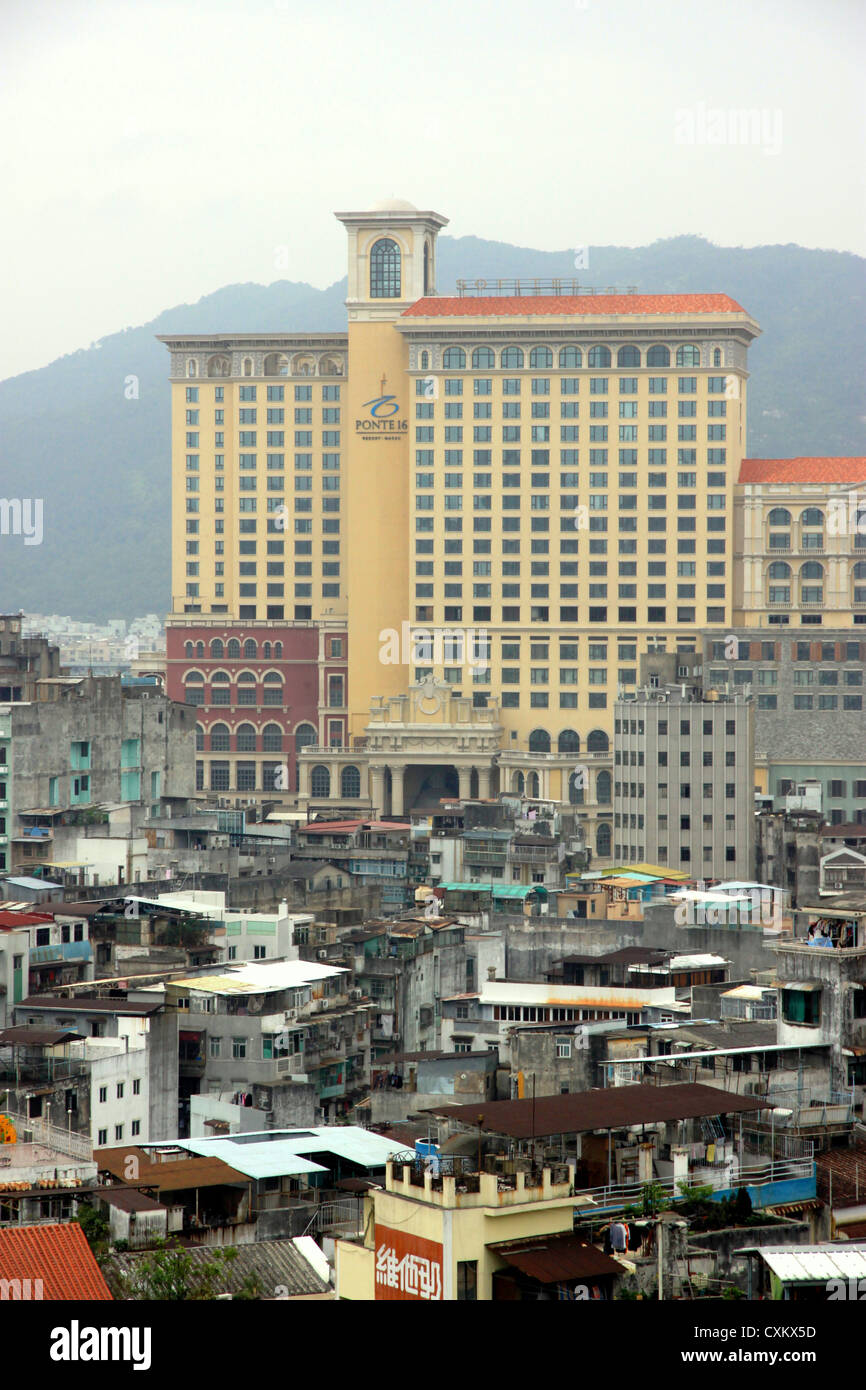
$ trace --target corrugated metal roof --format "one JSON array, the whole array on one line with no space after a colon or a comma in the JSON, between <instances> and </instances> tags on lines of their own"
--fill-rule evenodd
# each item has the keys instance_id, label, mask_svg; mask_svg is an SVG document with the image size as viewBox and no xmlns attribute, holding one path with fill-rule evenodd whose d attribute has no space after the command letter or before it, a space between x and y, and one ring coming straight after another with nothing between
<instances>
[{"instance_id":1,"label":"corrugated metal roof","mask_svg":"<svg viewBox=\"0 0 866 1390\"><path fill-rule=\"evenodd\" d=\"M866 1245L831 1245L788 1247L764 1247L760 1252L762 1258L775 1275L785 1283L810 1283L852 1278L857 1279L866 1277Z\"/></svg>"},{"instance_id":2,"label":"corrugated metal roof","mask_svg":"<svg viewBox=\"0 0 866 1390\"><path fill-rule=\"evenodd\" d=\"M37 878L30 876L18 876L5 879L5 883L18 887L24 887L30 889L61 889L62 885L45 879Z\"/></svg>"},{"instance_id":3,"label":"corrugated metal roof","mask_svg":"<svg viewBox=\"0 0 866 1390\"><path fill-rule=\"evenodd\" d=\"M158 1011L164 1007L164 999L160 996L151 1001L131 1001L127 998L118 998L78 995L69 998L45 994L39 994L25 997L18 1007L22 1008L47 1010L52 1013L90 1013L94 1012L111 1013L127 1016L146 1016Z\"/></svg>"},{"instance_id":4,"label":"corrugated metal roof","mask_svg":"<svg viewBox=\"0 0 866 1390\"><path fill-rule=\"evenodd\" d=\"M290 1297L329 1292L330 1286L304 1252L304 1244L295 1239L280 1239L241 1244L230 1248L236 1250L236 1257L220 1268L219 1292L238 1293L250 1274L257 1277L263 1298L275 1298L277 1289L287 1289ZM119 1297L123 1297L123 1277L134 1279L141 1262L149 1257L145 1253L126 1253L111 1256L104 1267L109 1284ZM185 1252L197 1267L212 1264L214 1253L212 1247L186 1247Z\"/></svg>"},{"instance_id":5,"label":"corrugated metal roof","mask_svg":"<svg viewBox=\"0 0 866 1390\"><path fill-rule=\"evenodd\" d=\"M495 1244L488 1246L508 1264L541 1283L562 1282L577 1279L624 1274L622 1266L595 1247L572 1235L529 1238L525 1241Z\"/></svg>"},{"instance_id":6,"label":"corrugated metal roof","mask_svg":"<svg viewBox=\"0 0 866 1390\"><path fill-rule=\"evenodd\" d=\"M309 1161L303 1156L313 1154L323 1158L332 1155L368 1168L383 1168L399 1146L377 1134L354 1126L325 1126L296 1131L279 1131L178 1140L178 1144L194 1153L219 1158L255 1178L309 1171L327 1171L321 1164Z\"/></svg>"},{"instance_id":7,"label":"corrugated metal roof","mask_svg":"<svg viewBox=\"0 0 866 1390\"><path fill-rule=\"evenodd\" d=\"M52 1046L74 1038L78 1039L80 1035L72 1030L52 1030L23 1025L8 1028L0 1031L0 1046Z\"/></svg>"},{"instance_id":8,"label":"corrugated metal roof","mask_svg":"<svg viewBox=\"0 0 866 1390\"><path fill-rule=\"evenodd\" d=\"M98 1199L124 1212L156 1211L166 1210L165 1206L134 1188L110 1188L106 1187L97 1190Z\"/></svg>"},{"instance_id":9,"label":"corrugated metal roof","mask_svg":"<svg viewBox=\"0 0 866 1390\"><path fill-rule=\"evenodd\" d=\"M752 1112L768 1108L766 1099L741 1096L704 1084L670 1084L661 1086L627 1086L531 1099L430 1107L421 1112L435 1114L474 1128L519 1139L586 1132L597 1129L612 1129L712 1115Z\"/></svg>"},{"instance_id":10,"label":"corrugated metal roof","mask_svg":"<svg viewBox=\"0 0 866 1390\"><path fill-rule=\"evenodd\" d=\"M231 995L236 994L269 993L347 974L347 969L299 960L277 961L267 964L246 962L236 970L229 970L222 974L174 979L169 982L173 989L184 988L194 992L200 992Z\"/></svg>"},{"instance_id":11,"label":"corrugated metal roof","mask_svg":"<svg viewBox=\"0 0 866 1390\"><path fill-rule=\"evenodd\" d=\"M127 1161L131 1155L137 1163L135 1186L154 1187L161 1191L173 1192L205 1187L246 1183L250 1175L218 1158L180 1158L163 1161L152 1161L152 1155L146 1148L119 1147L94 1151L94 1158L100 1171L105 1171L124 1182L128 1182Z\"/></svg>"}]
</instances>

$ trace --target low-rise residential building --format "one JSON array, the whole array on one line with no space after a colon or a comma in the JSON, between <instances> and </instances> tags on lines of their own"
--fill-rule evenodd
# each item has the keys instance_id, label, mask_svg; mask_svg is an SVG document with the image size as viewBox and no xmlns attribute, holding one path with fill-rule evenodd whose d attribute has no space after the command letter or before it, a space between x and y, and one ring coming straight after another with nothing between
<instances>
[{"instance_id":1,"label":"low-rise residential building","mask_svg":"<svg viewBox=\"0 0 866 1390\"><path fill-rule=\"evenodd\" d=\"M375 885L381 888L383 908L400 909L410 903L408 864L411 826L407 823L371 820L342 820L338 821L317 821L297 828L297 856L326 860L337 869L349 874L359 886Z\"/></svg>"},{"instance_id":2,"label":"low-rise residential building","mask_svg":"<svg viewBox=\"0 0 866 1390\"><path fill-rule=\"evenodd\" d=\"M272 1112L276 1123L283 1112L295 1119L293 1089L313 1087L314 1113L326 1117L343 1113L366 1092L369 1082L371 1007L354 985L351 969L300 960L230 964L220 972L169 980L165 986L166 1005L178 1016L181 1134L188 1130L190 1096L211 1092L218 1098L241 1097L232 1102ZM317 1117L306 1109L299 1118L302 1123ZM306 1108L309 1091L300 1092Z\"/></svg>"},{"instance_id":3,"label":"low-rise residential building","mask_svg":"<svg viewBox=\"0 0 866 1390\"><path fill-rule=\"evenodd\" d=\"M509 1247L532 1236L534 1245L572 1234L575 1208L587 1204L576 1198L567 1166L502 1174L478 1171L469 1161L434 1175L430 1162L418 1160L406 1164L388 1163L384 1187L368 1193L364 1238L336 1243L337 1298L368 1301L487 1301L517 1297L511 1287L512 1266ZM583 1264L573 1263L560 1282L572 1289L578 1280L603 1281L609 1298L612 1280L624 1271L614 1260L583 1249ZM498 1282L501 1274L510 1280L506 1288Z\"/></svg>"},{"instance_id":4,"label":"low-rise residential building","mask_svg":"<svg viewBox=\"0 0 866 1390\"><path fill-rule=\"evenodd\" d=\"M779 1041L807 1046L820 1042L830 1046L830 1090L844 1101L855 1096L862 1102L866 1080L866 902L860 894L832 899L832 906L804 907L794 935L772 943L779 991Z\"/></svg>"},{"instance_id":5,"label":"low-rise residential building","mask_svg":"<svg viewBox=\"0 0 866 1390\"><path fill-rule=\"evenodd\" d=\"M84 874L118 875L108 880L121 882L132 876L133 866L118 834L116 844L94 845L92 853L74 832L76 827L111 824L104 807L127 806L131 820L127 837L134 837L143 818L185 808L194 791L194 712L170 700L154 685L125 685L120 676L58 676L39 677L32 699L0 706L0 778L4 795L5 843L0 844L0 874L39 874L49 867L73 869L75 883ZM70 864L71 848L84 858ZM55 837L56 824L64 826L64 835Z\"/></svg>"},{"instance_id":6,"label":"low-rise residential building","mask_svg":"<svg viewBox=\"0 0 866 1390\"><path fill-rule=\"evenodd\" d=\"M779 1156L754 1127L757 1115L774 1108L766 1096L746 1095L701 1083L656 1086L628 1085L492 1102L483 1107L440 1102L428 1112L439 1120L437 1141L443 1153L473 1138L476 1152L486 1146L492 1167L501 1170L517 1160L552 1156L575 1165L573 1194L588 1197L601 1214L632 1204L649 1182L675 1197L685 1184L711 1187L714 1201L731 1195L738 1186L746 1186L753 1206L766 1206L815 1197L815 1166L810 1146L793 1158Z\"/></svg>"},{"instance_id":7,"label":"low-rise residential building","mask_svg":"<svg viewBox=\"0 0 866 1390\"><path fill-rule=\"evenodd\" d=\"M70 1118L64 1114L66 1088L62 1079L55 1079L51 1064L58 1058L57 1044L47 1044L44 1060L47 1076L33 1091L36 1116L50 1109L52 1122L82 1129L96 1146L147 1136L158 1138L177 1131L178 1060L177 1020L158 993L131 990L104 996L71 989L71 997L45 993L26 997L13 1011L16 1026L76 1034L61 1044L58 1052L68 1067L86 1073L90 1104Z\"/></svg>"},{"instance_id":8,"label":"low-rise residential building","mask_svg":"<svg viewBox=\"0 0 866 1390\"><path fill-rule=\"evenodd\" d=\"M659 988L574 986L526 983L502 980L489 980L476 989L442 999L442 1044L444 1049L470 1053L486 1047L497 1048L504 1065L510 1064L510 1026L517 1022L576 1024L582 1022L617 1020L630 1024L671 1021L680 1008L672 985Z\"/></svg>"}]
</instances>

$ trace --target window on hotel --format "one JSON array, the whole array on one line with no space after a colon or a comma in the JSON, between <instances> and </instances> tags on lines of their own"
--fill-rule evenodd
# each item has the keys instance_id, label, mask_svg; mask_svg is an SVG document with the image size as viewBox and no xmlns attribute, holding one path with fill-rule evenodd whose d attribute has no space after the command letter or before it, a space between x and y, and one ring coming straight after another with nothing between
<instances>
[{"instance_id":1,"label":"window on hotel","mask_svg":"<svg viewBox=\"0 0 866 1390\"><path fill-rule=\"evenodd\" d=\"M370 254L370 298L399 298L401 291L401 274L400 251L396 242L390 238L382 238L374 244Z\"/></svg>"}]
</instances>

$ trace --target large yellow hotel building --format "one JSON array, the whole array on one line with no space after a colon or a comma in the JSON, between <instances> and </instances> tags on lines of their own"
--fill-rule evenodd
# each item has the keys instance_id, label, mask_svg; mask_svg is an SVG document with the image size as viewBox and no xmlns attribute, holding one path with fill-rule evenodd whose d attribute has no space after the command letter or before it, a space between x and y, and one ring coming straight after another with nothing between
<instances>
[{"instance_id":1,"label":"large yellow hotel building","mask_svg":"<svg viewBox=\"0 0 866 1390\"><path fill-rule=\"evenodd\" d=\"M584 289L570 282L475 282L444 298L436 288L437 236L448 219L395 199L366 211L337 213L348 236L347 333L167 336L173 385L173 612L169 620L170 692L202 705L200 787L213 791L281 792L304 807L396 815L445 795L512 791L586 805L591 824L610 821L613 706L619 691L634 689L646 649L680 653L683 673L702 659L704 637L753 620L734 608L739 581L733 572L735 491L745 450L749 346L761 330L746 310L723 293L659 295ZM236 719L214 705L213 694L245 723L241 749ZM247 753L244 785L234 775L234 756ZM287 785L273 770L280 751L289 766Z\"/></svg>"}]
</instances>

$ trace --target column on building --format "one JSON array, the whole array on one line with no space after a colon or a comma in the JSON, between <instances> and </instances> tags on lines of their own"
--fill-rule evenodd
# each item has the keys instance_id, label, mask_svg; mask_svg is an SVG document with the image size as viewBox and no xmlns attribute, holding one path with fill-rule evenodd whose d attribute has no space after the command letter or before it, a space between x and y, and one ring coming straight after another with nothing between
<instances>
[{"instance_id":1,"label":"column on building","mask_svg":"<svg viewBox=\"0 0 866 1390\"><path fill-rule=\"evenodd\" d=\"M470 798L471 767L458 766L459 792L459 799L464 800Z\"/></svg>"},{"instance_id":2,"label":"column on building","mask_svg":"<svg viewBox=\"0 0 866 1390\"><path fill-rule=\"evenodd\" d=\"M478 767L478 791L479 799L483 800L489 798L491 793L491 771L490 767Z\"/></svg>"},{"instance_id":3,"label":"column on building","mask_svg":"<svg viewBox=\"0 0 866 1390\"><path fill-rule=\"evenodd\" d=\"M374 814L381 815L384 811L384 768L380 765L370 765L368 770L369 792Z\"/></svg>"},{"instance_id":4,"label":"column on building","mask_svg":"<svg viewBox=\"0 0 866 1390\"><path fill-rule=\"evenodd\" d=\"M310 793L310 766L309 762L302 760L296 753L298 772L298 792L299 796L309 797Z\"/></svg>"},{"instance_id":5,"label":"column on building","mask_svg":"<svg viewBox=\"0 0 866 1390\"><path fill-rule=\"evenodd\" d=\"M391 803L391 815L402 815L404 811L404 766L391 765L391 782L392 786Z\"/></svg>"}]
</instances>

